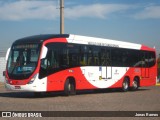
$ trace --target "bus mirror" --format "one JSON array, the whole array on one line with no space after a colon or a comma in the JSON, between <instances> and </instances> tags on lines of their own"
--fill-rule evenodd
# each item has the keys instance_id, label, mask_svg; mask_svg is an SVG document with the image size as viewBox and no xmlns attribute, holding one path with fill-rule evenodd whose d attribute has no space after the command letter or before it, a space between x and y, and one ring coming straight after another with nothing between
<instances>
[{"instance_id":1,"label":"bus mirror","mask_svg":"<svg viewBox=\"0 0 160 120\"><path fill-rule=\"evenodd\" d=\"M48 48L45 46L43 46L42 50L41 59L45 58L47 54Z\"/></svg>"},{"instance_id":2,"label":"bus mirror","mask_svg":"<svg viewBox=\"0 0 160 120\"><path fill-rule=\"evenodd\" d=\"M7 75L6 74L6 71L3 71L3 76Z\"/></svg>"},{"instance_id":3,"label":"bus mirror","mask_svg":"<svg viewBox=\"0 0 160 120\"><path fill-rule=\"evenodd\" d=\"M10 48L8 48L5 59L7 61L9 56L10 50Z\"/></svg>"}]
</instances>

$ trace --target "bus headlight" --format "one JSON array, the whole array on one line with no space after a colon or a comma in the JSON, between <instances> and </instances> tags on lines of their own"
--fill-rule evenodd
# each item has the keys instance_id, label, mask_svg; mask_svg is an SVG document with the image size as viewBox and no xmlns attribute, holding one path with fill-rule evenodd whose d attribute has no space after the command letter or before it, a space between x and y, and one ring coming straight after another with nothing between
<instances>
[{"instance_id":1,"label":"bus headlight","mask_svg":"<svg viewBox=\"0 0 160 120\"><path fill-rule=\"evenodd\" d=\"M28 84L32 84L33 83L37 76L37 74L35 74L28 83Z\"/></svg>"}]
</instances>

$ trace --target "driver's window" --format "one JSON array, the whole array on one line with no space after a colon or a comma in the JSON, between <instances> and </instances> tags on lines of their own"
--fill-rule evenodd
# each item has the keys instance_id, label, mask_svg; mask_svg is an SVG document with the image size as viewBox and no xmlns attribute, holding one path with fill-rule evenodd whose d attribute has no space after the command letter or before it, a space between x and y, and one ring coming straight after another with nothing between
<instances>
[{"instance_id":1,"label":"driver's window","mask_svg":"<svg viewBox=\"0 0 160 120\"><path fill-rule=\"evenodd\" d=\"M41 68L46 69L47 69L47 58L46 60L45 58L41 60Z\"/></svg>"},{"instance_id":2,"label":"driver's window","mask_svg":"<svg viewBox=\"0 0 160 120\"><path fill-rule=\"evenodd\" d=\"M63 60L59 59L62 57L60 57L61 55L62 47L61 47L62 45L58 43L50 43L46 45L47 49L47 53L45 58L41 59L41 63L40 74L40 78L42 78L48 75L53 74L53 73L58 71L60 68L60 62Z\"/></svg>"},{"instance_id":3,"label":"driver's window","mask_svg":"<svg viewBox=\"0 0 160 120\"><path fill-rule=\"evenodd\" d=\"M51 63L50 65L51 61L51 58L50 60L52 51L50 49L47 54L46 58L43 58L41 61L41 67L46 70L51 67Z\"/></svg>"}]
</instances>

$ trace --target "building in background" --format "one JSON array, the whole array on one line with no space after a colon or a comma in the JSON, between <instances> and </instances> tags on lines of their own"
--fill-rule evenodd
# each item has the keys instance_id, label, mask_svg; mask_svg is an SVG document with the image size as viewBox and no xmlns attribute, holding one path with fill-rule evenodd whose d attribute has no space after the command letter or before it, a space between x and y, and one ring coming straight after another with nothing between
<instances>
[{"instance_id":1,"label":"building in background","mask_svg":"<svg viewBox=\"0 0 160 120\"><path fill-rule=\"evenodd\" d=\"M6 51L2 50L0 50L0 82L4 82L4 80L3 71L4 71L6 66L6 62L5 57Z\"/></svg>"}]
</instances>

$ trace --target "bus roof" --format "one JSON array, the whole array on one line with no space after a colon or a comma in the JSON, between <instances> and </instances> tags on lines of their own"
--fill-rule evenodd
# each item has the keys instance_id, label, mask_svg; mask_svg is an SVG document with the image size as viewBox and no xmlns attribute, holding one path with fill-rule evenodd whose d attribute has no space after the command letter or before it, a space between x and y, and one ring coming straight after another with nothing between
<instances>
[{"instance_id":1,"label":"bus roof","mask_svg":"<svg viewBox=\"0 0 160 120\"><path fill-rule=\"evenodd\" d=\"M83 36L79 35L69 34L39 34L41 35L36 35L22 38L15 41L13 44L17 44L32 43L40 43L45 41L48 40L55 38L66 38L69 44L70 43L84 44L93 45L103 46L116 47L125 48L141 50L148 50L155 51L155 49L149 47L141 44L139 44L128 42L121 41L109 39L100 38L92 37Z\"/></svg>"},{"instance_id":2,"label":"bus roof","mask_svg":"<svg viewBox=\"0 0 160 120\"><path fill-rule=\"evenodd\" d=\"M13 44L30 43L40 43L46 40L54 38L68 38L69 36L69 34L39 34L41 35L36 35L22 38L15 41Z\"/></svg>"},{"instance_id":3,"label":"bus roof","mask_svg":"<svg viewBox=\"0 0 160 120\"><path fill-rule=\"evenodd\" d=\"M70 37L68 38L68 42L73 43L79 43L83 44L96 45L101 46L116 47L129 49L144 50L151 51L155 51L155 48L153 48L146 46L142 44L140 44L129 42L115 40L102 38L90 37L85 36L77 35L70 34Z\"/></svg>"}]
</instances>

